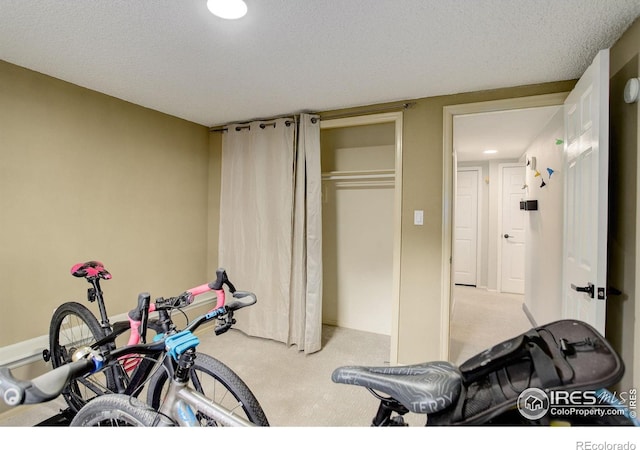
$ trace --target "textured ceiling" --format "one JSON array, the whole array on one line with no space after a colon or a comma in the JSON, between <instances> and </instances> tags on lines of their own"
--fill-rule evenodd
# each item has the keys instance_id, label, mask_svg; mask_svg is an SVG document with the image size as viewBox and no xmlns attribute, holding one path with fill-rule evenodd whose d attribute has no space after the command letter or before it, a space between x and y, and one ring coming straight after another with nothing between
<instances>
[{"instance_id":1,"label":"textured ceiling","mask_svg":"<svg viewBox=\"0 0 640 450\"><path fill-rule=\"evenodd\" d=\"M463 92L578 78L599 50L611 46L640 13L640 0L247 0L249 12L243 19L228 22L209 14L205 0L105 0L101 1L59 0L0 0L0 59L113 96L207 126L307 111L318 111Z\"/></svg>"}]
</instances>

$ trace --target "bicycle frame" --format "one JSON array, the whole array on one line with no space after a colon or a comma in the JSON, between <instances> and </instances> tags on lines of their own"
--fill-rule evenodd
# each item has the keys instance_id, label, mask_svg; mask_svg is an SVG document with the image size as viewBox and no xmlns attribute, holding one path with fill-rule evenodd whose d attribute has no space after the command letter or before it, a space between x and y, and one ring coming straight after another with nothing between
<instances>
[{"instance_id":1,"label":"bicycle frame","mask_svg":"<svg viewBox=\"0 0 640 450\"><path fill-rule=\"evenodd\" d=\"M121 357L117 360L125 360L122 366L114 361L102 369L104 370L112 370L116 384L116 392L134 396L138 395L143 382L147 379L152 372L154 367L164 355L164 349L160 349L156 352L148 354L149 358L144 358L137 354L128 354ZM123 321L115 324L111 333L92 345L92 350L99 350L103 345L114 344L118 337L127 331L130 331L132 336L136 334L131 331L131 324ZM84 379L78 379L78 381L99 395L105 392L97 392L92 383L88 382ZM140 344L141 338L129 339L127 346L134 346ZM125 388L123 380L127 376L129 380ZM113 345L111 351L115 350L115 345ZM127 364L132 361L134 364Z\"/></svg>"},{"instance_id":2,"label":"bicycle frame","mask_svg":"<svg viewBox=\"0 0 640 450\"><path fill-rule=\"evenodd\" d=\"M112 370L116 382L117 392L127 395L137 396L142 385L152 372L157 363L162 360L166 370L173 371L175 367L170 358L165 358L166 351L163 347L156 352L148 353L146 359L135 352L128 353L118 357L116 361L124 361L122 365L113 362L107 365L103 370ZM157 330L163 329L163 334L167 335L174 332L175 328L168 311L163 305L149 304L149 294L142 294L139 298L139 307L143 312L141 320L136 320L130 317L128 322L123 321L114 323L112 332L92 345L92 349L97 350L105 345L113 344L118 337L127 331L131 332L126 347L134 348L138 345L146 343L146 322L148 313L158 312L159 318L151 321ZM225 305L225 293L223 289L216 289L217 299L216 307L209 312L217 310ZM192 295L195 293L199 294L211 289L205 289L206 284L186 291ZM94 389L89 383L82 383L97 394L102 394ZM129 378L126 388L122 380L125 376ZM117 354L121 354L123 349L119 350ZM157 302L161 302L165 299L158 299Z\"/></svg>"},{"instance_id":3,"label":"bicycle frame","mask_svg":"<svg viewBox=\"0 0 640 450\"><path fill-rule=\"evenodd\" d=\"M255 426L255 424L235 415L230 411L218 405L203 395L191 388L187 386L187 382L179 382L172 378L164 403L159 410L159 419L158 426L174 426L176 423L181 426L199 427L199 421L194 413L194 409L204 414L225 426ZM174 422L168 420L167 418L171 418Z\"/></svg>"}]
</instances>

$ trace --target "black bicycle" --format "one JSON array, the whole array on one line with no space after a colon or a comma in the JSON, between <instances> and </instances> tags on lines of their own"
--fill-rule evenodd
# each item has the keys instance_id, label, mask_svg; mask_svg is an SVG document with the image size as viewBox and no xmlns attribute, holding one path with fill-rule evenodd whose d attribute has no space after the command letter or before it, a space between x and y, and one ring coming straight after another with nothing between
<instances>
[{"instance_id":1,"label":"black bicycle","mask_svg":"<svg viewBox=\"0 0 640 450\"><path fill-rule=\"evenodd\" d=\"M576 320L560 320L539 327L500 343L474 356L459 366L443 361L393 367L346 366L337 368L332 374L332 380L337 383L366 387L381 403L371 423L372 426L406 426L405 415L411 413L423 416L425 425L431 426L480 425L553 425L572 426L587 425L640 426L636 415L634 393L619 397L607 389L621 380L625 366L619 356L603 336L589 324Z\"/></svg>"},{"instance_id":2,"label":"black bicycle","mask_svg":"<svg viewBox=\"0 0 640 450\"><path fill-rule=\"evenodd\" d=\"M61 392L69 407L62 413L68 420L72 419L82 407L99 396L116 393L137 398L146 388L147 403L153 408L159 407L171 378L177 369L177 361L169 356L165 347L155 344L145 347L143 351L136 351L136 345L146 345L148 329L155 333L154 342L179 333L171 314L191 304L195 296L213 290L217 297L217 304L211 311L219 311L216 315L205 320L200 319L196 327L215 318L218 322L214 332L218 335L224 333L234 324L233 309L225 308L225 285L233 295L254 295L250 293L238 294L223 268L216 271L216 281L190 289L175 297L159 298L151 302L149 293L140 293L137 306L128 313L128 320L110 324L106 309L100 281L110 279L111 275L100 262L90 261L72 266L71 272L74 276L86 279L91 286L88 291L88 301L98 303L101 319L100 323L90 310L78 302L68 302L61 305L53 315L50 328L50 349L42 353L45 361L51 360L54 370L89 356L109 361L97 370L92 370L79 376L71 377ZM249 421L260 426L269 426L266 417L254 395L237 374L220 361L206 354L195 353L189 369L189 380L195 390L234 411L238 410ZM125 347L117 345L116 340L128 331L130 336ZM240 304L234 303L236 309ZM217 424L210 421L209 425Z\"/></svg>"}]
</instances>

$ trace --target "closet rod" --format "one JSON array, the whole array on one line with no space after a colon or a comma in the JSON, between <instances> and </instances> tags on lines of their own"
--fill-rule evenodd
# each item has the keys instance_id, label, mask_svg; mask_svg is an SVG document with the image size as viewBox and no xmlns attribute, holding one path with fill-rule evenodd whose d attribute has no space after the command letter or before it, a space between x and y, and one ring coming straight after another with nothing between
<instances>
[{"instance_id":1,"label":"closet rod","mask_svg":"<svg viewBox=\"0 0 640 450\"><path fill-rule=\"evenodd\" d=\"M406 102L399 105L392 105L375 108L364 109L351 112L347 113L336 114L330 115L321 115L320 120L324 120L354 117L371 114L384 112L388 112L401 110L403 111L412 107L417 103L415 102Z\"/></svg>"}]
</instances>

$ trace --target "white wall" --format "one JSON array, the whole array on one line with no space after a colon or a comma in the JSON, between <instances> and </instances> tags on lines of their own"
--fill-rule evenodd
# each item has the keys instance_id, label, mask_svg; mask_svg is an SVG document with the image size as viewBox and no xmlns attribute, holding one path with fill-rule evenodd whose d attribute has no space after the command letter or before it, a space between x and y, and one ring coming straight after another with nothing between
<instances>
[{"instance_id":1,"label":"white wall","mask_svg":"<svg viewBox=\"0 0 640 450\"><path fill-rule=\"evenodd\" d=\"M322 317L325 324L386 335L391 335L393 253L393 221L394 187L371 182L366 186L351 186L355 183L323 181L326 201L323 205L323 302Z\"/></svg>"},{"instance_id":2,"label":"white wall","mask_svg":"<svg viewBox=\"0 0 640 450\"><path fill-rule=\"evenodd\" d=\"M348 328L387 335L391 335L392 323L394 226L393 213L394 206L395 124L385 124L328 129L321 131L323 193L323 323Z\"/></svg>"},{"instance_id":3,"label":"white wall","mask_svg":"<svg viewBox=\"0 0 640 450\"><path fill-rule=\"evenodd\" d=\"M525 305L538 325L561 319L562 252L564 179L562 171L562 145L555 142L563 137L563 119L562 112L560 108L540 133L538 137L525 152L528 161L535 157L537 170L540 176L529 166L526 171L526 178L528 187L526 199L538 200L538 211L527 212L526 272L525 295ZM554 169L553 173L550 177L547 168ZM542 180L546 185L541 188Z\"/></svg>"}]
</instances>

